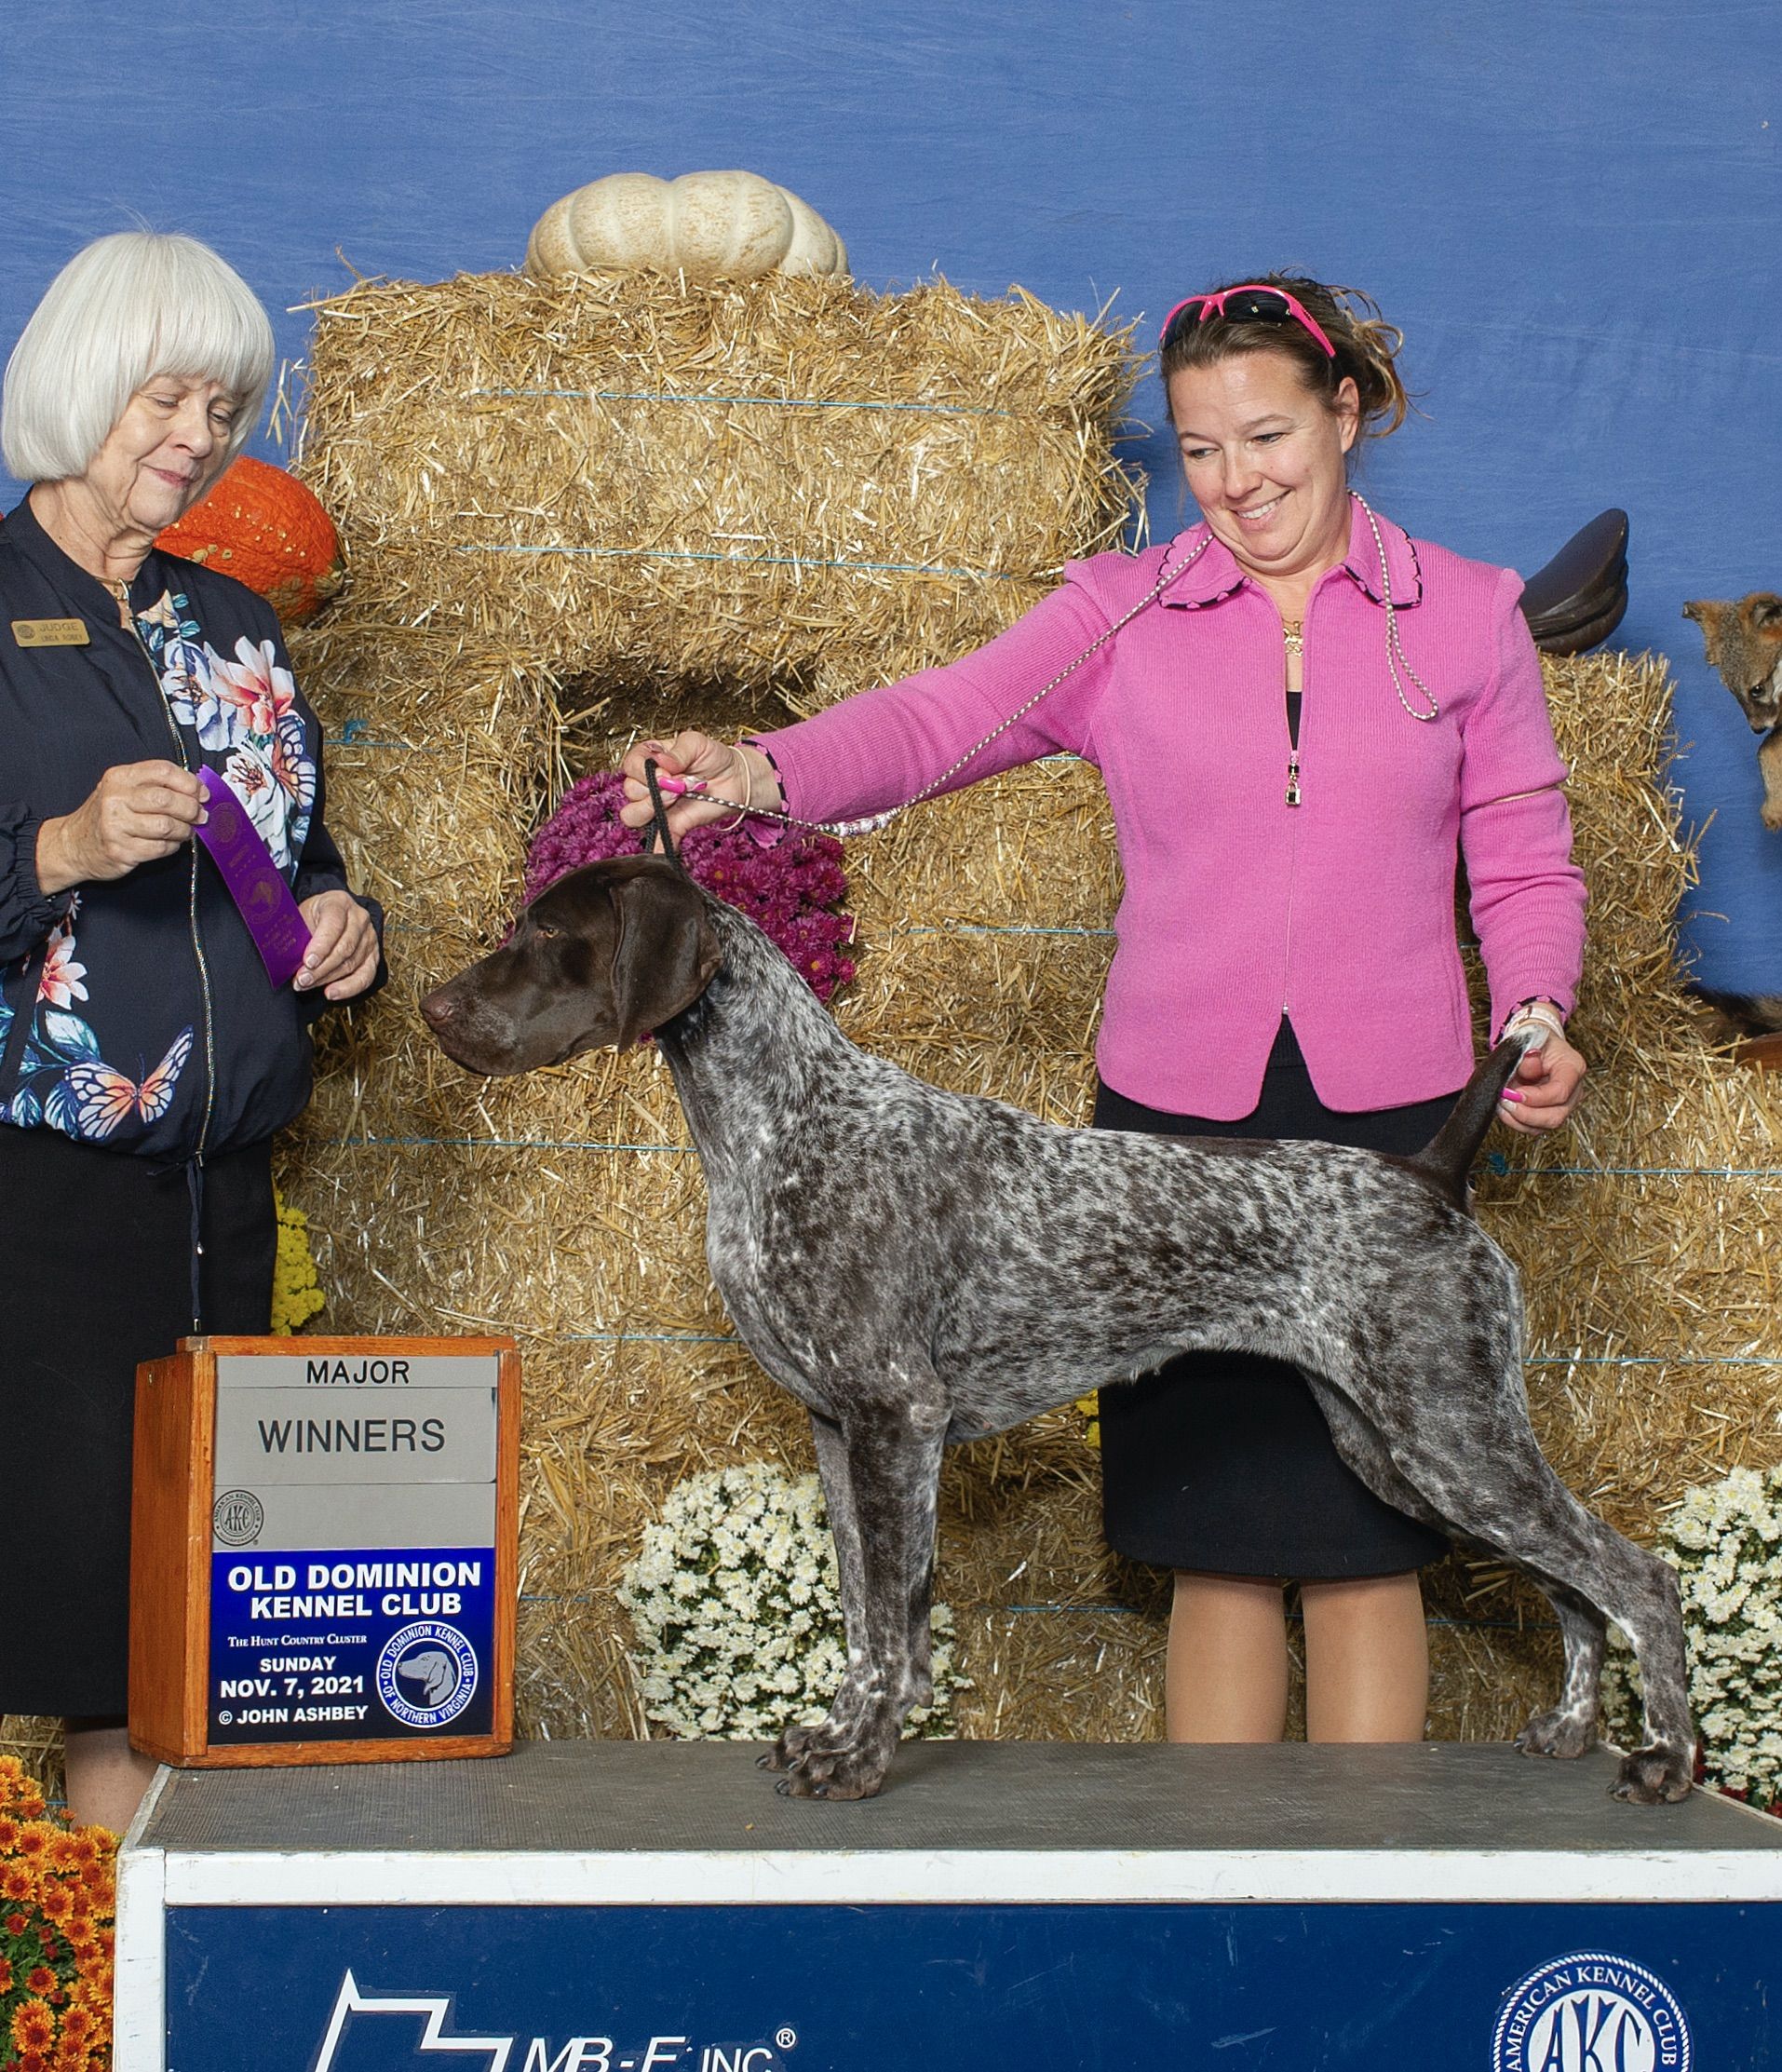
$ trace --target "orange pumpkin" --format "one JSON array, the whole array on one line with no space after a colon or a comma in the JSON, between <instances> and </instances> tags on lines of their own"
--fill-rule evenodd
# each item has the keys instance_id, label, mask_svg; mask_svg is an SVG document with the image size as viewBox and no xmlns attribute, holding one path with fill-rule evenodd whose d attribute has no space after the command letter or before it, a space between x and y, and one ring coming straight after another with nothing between
<instances>
[{"instance_id":1,"label":"orange pumpkin","mask_svg":"<svg viewBox=\"0 0 1782 2072\"><path fill-rule=\"evenodd\" d=\"M343 578L338 535L324 508L309 488L285 470L244 454L236 459L203 498L157 536L157 547L234 576L268 600L286 624L310 617L340 588Z\"/></svg>"}]
</instances>

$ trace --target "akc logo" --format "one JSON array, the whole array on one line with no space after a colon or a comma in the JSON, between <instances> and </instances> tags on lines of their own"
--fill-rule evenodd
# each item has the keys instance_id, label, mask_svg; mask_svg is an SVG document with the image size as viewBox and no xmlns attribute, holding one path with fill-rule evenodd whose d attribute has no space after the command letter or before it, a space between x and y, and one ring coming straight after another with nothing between
<instances>
[{"instance_id":1,"label":"akc logo","mask_svg":"<svg viewBox=\"0 0 1782 2072\"><path fill-rule=\"evenodd\" d=\"M415 1728L436 1728L461 1715L470 1702L479 1682L477 1655L470 1642L457 1628L439 1620L422 1620L406 1626L391 1636L378 1658L375 1684L385 1707L397 1720Z\"/></svg>"},{"instance_id":2,"label":"akc logo","mask_svg":"<svg viewBox=\"0 0 1782 2072\"><path fill-rule=\"evenodd\" d=\"M263 1507L256 1495L247 1490L230 1490L218 1495L213 1507L213 1533L217 1540L226 1547L233 1548L250 1545L258 1537L264 1522Z\"/></svg>"},{"instance_id":3,"label":"akc logo","mask_svg":"<svg viewBox=\"0 0 1782 2072\"><path fill-rule=\"evenodd\" d=\"M1507 1996L1493 2035L1492 2072L1691 2072L1691 2043L1681 2007L1666 1984L1644 1967L1606 1952L1578 1952L1548 1962L1523 1977Z\"/></svg>"}]
</instances>

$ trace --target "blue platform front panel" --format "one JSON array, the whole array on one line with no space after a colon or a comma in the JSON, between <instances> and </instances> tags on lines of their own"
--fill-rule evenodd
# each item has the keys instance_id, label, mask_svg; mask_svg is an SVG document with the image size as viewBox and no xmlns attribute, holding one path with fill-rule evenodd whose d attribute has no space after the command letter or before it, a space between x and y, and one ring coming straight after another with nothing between
<instances>
[{"instance_id":1,"label":"blue platform front panel","mask_svg":"<svg viewBox=\"0 0 1782 2072\"><path fill-rule=\"evenodd\" d=\"M1002 2072L1003 2067L1236 2072L1370 2072L1411 2066L1469 2072L1778 2072L1774 1987L1782 1908L1762 1904L1577 1905L1555 1904L938 1904L682 1906L177 1906L167 1912L167 2066L191 2072Z\"/></svg>"}]
</instances>

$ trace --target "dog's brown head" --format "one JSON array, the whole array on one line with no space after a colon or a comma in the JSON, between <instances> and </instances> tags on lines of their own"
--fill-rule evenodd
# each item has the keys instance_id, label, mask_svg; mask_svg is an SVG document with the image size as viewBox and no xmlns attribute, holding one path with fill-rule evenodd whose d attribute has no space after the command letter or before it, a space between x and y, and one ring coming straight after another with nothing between
<instances>
[{"instance_id":1,"label":"dog's brown head","mask_svg":"<svg viewBox=\"0 0 1782 2072\"><path fill-rule=\"evenodd\" d=\"M1736 602L1692 601L1685 603L1683 615L1695 620L1703 629L1707 659L1742 705L1753 731L1765 732L1782 718L1782 595L1757 591Z\"/></svg>"},{"instance_id":2,"label":"dog's brown head","mask_svg":"<svg viewBox=\"0 0 1782 2072\"><path fill-rule=\"evenodd\" d=\"M633 856L598 863L566 874L529 904L506 944L442 984L421 1002L421 1013L444 1051L466 1069L488 1076L513 1076L604 1046L629 1047L696 1001L718 968L722 955L699 890L682 872L660 858Z\"/></svg>"}]
</instances>

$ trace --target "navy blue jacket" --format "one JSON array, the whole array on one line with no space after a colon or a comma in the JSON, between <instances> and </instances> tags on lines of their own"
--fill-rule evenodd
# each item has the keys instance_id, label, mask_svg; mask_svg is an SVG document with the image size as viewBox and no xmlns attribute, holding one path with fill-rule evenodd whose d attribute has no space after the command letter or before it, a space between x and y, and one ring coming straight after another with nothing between
<instances>
[{"instance_id":1,"label":"navy blue jacket","mask_svg":"<svg viewBox=\"0 0 1782 2072\"><path fill-rule=\"evenodd\" d=\"M196 841L124 876L47 897L36 881L35 843L43 821L76 810L110 766L155 759L211 766L241 799L298 900L347 884L341 855L324 828L319 725L295 687L277 618L270 606L230 576L151 550L128 591L133 628L122 626L117 597L53 544L24 502L0 529L0 1123L50 1129L128 1154L177 1161L260 1142L296 1117L310 1097L312 1022L327 1004L321 994L273 988L253 941L211 859ZM33 645L30 622L79 621L85 644ZM364 900L381 934L382 913Z\"/></svg>"}]
</instances>

